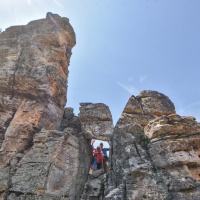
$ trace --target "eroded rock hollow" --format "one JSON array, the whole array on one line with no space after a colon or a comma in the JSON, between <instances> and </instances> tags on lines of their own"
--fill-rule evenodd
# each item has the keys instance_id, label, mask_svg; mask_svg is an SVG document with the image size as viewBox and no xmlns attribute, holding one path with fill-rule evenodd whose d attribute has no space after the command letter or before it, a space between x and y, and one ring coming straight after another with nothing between
<instances>
[{"instance_id":1,"label":"eroded rock hollow","mask_svg":"<svg viewBox=\"0 0 200 200\"><path fill-rule=\"evenodd\" d=\"M68 68L70 61L71 51L76 42L75 35L68 19L52 13L47 13L46 18L30 22L26 25L10 27L0 34L0 143L1 147L0 154L0 199L17 200L55 200L59 199L74 200L98 200L103 199L142 200L146 199L159 200L179 200L198 200L200 195L200 125L193 117L176 115L175 106L168 97L156 91L143 91L137 96L131 96L121 115L115 127L113 125L112 116L108 106L102 103L80 103L80 112L78 116L74 115L73 108L65 108L68 74ZM99 170L89 173L92 156L91 139L98 139L108 141L110 145L109 160L109 171Z\"/></svg>"}]
</instances>

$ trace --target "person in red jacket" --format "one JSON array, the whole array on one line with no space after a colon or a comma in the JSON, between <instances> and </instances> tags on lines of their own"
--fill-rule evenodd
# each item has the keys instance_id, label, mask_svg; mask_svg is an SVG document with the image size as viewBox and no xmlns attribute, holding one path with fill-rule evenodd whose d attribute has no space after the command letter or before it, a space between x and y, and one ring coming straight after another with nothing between
<instances>
[{"instance_id":1,"label":"person in red jacket","mask_svg":"<svg viewBox=\"0 0 200 200\"><path fill-rule=\"evenodd\" d=\"M99 146L98 146L96 150L93 151L93 155L96 156L97 156L97 169L99 169L104 168L103 163L103 156Z\"/></svg>"}]
</instances>

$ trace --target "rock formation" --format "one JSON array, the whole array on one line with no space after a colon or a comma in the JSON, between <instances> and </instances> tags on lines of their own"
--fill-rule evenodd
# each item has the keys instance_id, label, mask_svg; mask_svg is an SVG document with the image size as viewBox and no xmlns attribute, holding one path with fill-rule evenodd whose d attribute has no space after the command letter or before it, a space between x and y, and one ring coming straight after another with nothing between
<instances>
[{"instance_id":1,"label":"rock formation","mask_svg":"<svg viewBox=\"0 0 200 200\"><path fill-rule=\"evenodd\" d=\"M66 119L70 124L64 131L48 130L43 130L36 134L33 141L33 145L30 150L28 150L26 154L18 153L12 159L11 165L3 170L4 176L7 175L6 179L10 179L10 187L6 197L8 199L43 199L47 200L52 199L80 199L88 174L89 169L89 165L91 158L91 149L86 139L81 135L80 122L77 121L75 116ZM85 156L82 156L84 152ZM67 115L65 111L65 116ZM4 185L5 189L6 185Z\"/></svg>"},{"instance_id":2,"label":"rock formation","mask_svg":"<svg viewBox=\"0 0 200 200\"><path fill-rule=\"evenodd\" d=\"M187 200L192 199L198 200L200 189L198 180L199 180L200 159L199 154L200 147L199 143L200 137L200 124L196 122L193 117L181 117L175 113L174 105L166 96L157 92L149 91L142 91L138 97L131 96L121 116L114 129L113 142L112 167L111 179L112 183L109 192L104 199L131 199L135 200L146 199L175 199Z\"/></svg>"},{"instance_id":3,"label":"rock formation","mask_svg":"<svg viewBox=\"0 0 200 200\"><path fill-rule=\"evenodd\" d=\"M105 104L90 104L82 103L83 107L80 113L81 123L78 117L73 114L73 108L68 108L64 109L66 102L66 96L68 73L68 69L72 48L75 44L75 34L67 18L62 18L59 16L48 12L46 18L31 22L25 26L18 26L9 28L0 35L0 83L0 142L1 146L0 159L0 199L80 199L84 191L84 187L87 180L92 153L92 148L90 144L91 137L105 139L109 140L113 131L112 117L109 109ZM97 198L100 195L96 193Z\"/></svg>"},{"instance_id":4,"label":"rock formation","mask_svg":"<svg viewBox=\"0 0 200 200\"><path fill-rule=\"evenodd\" d=\"M75 34L67 18L62 18L56 14L47 13L46 19L37 20L31 22L25 26L18 26L10 27L0 34L0 83L0 141L2 144L0 158L0 169L9 164L10 158L17 152L24 151L30 147L32 142L33 136L38 130L45 129L58 129L63 115L64 107L66 103L66 94L68 74L68 67L72 48L75 44Z\"/></svg>"},{"instance_id":5,"label":"rock formation","mask_svg":"<svg viewBox=\"0 0 200 200\"><path fill-rule=\"evenodd\" d=\"M86 138L91 139L97 139L110 141L111 137L113 133L113 125L111 113L107 105L101 103L97 104L87 103L82 103L79 105L81 105L80 109L79 118L81 122L82 131Z\"/></svg>"},{"instance_id":6,"label":"rock formation","mask_svg":"<svg viewBox=\"0 0 200 200\"><path fill-rule=\"evenodd\" d=\"M103 199L108 200L146 200L178 200L198 200L200 195L200 124L192 117L177 115L173 104L167 96L155 91L143 91L137 96L131 96L121 115L115 127L113 127L112 116L108 106L102 103L81 103L79 116L74 115L73 108L65 108L68 73L68 68L72 49L75 44L75 34L67 18L62 18L55 14L47 13L46 19L33 21L25 26L19 26L11 27L0 34L0 143L1 147L0 154L0 200L58 200L62 199L69 200L98 200ZM89 173L92 152L91 139L97 139L109 141L111 147L109 159L110 165L110 173L104 173L102 169Z\"/></svg>"}]
</instances>

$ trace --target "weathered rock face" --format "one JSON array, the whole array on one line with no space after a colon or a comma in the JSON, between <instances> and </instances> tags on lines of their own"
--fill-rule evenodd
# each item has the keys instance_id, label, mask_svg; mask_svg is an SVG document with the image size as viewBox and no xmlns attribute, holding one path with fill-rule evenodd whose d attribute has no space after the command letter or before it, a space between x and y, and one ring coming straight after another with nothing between
<instances>
[{"instance_id":1,"label":"weathered rock face","mask_svg":"<svg viewBox=\"0 0 200 200\"><path fill-rule=\"evenodd\" d=\"M71 113L67 113L71 108L67 108L64 115L68 125L63 132L54 130L43 130L34 135L33 146L24 154L18 153L10 160L10 166L3 169L0 173L0 177L1 199L17 200L18 199L43 199L47 200L52 199L80 199L88 174L91 157L91 147L88 140L83 137L80 127L80 123L75 116L71 117Z\"/></svg>"},{"instance_id":2,"label":"weathered rock face","mask_svg":"<svg viewBox=\"0 0 200 200\"><path fill-rule=\"evenodd\" d=\"M81 123L78 117L74 115L72 108L65 108L68 72L68 67L72 48L75 44L75 35L68 19L49 13L45 19L34 21L25 26L12 27L8 29L0 35L0 48L1 52L0 59L0 140L1 147L0 158L0 199L7 199L11 200L18 199L79 199L86 194L84 188L87 180L92 153L92 148L90 144L91 135L91 130L95 129L94 134L94 138L101 139L108 139L112 135L113 127L111 114L109 108L103 104L91 104L83 108L81 112L80 117L83 123ZM95 186L91 193L92 197L95 193L98 199L98 193ZM98 189L101 191L102 183ZM97 176L96 179L101 181Z\"/></svg>"},{"instance_id":3,"label":"weathered rock face","mask_svg":"<svg viewBox=\"0 0 200 200\"><path fill-rule=\"evenodd\" d=\"M173 104L167 97L157 92L149 91L142 91L138 97L131 96L114 130L113 143L112 168L111 179L115 188L111 187L110 191L104 199L110 199L152 199L198 199L200 190L198 181L199 180L199 167L200 161L199 156L200 124L196 122L194 118L190 117L181 117L176 114Z\"/></svg>"},{"instance_id":4,"label":"weathered rock face","mask_svg":"<svg viewBox=\"0 0 200 200\"><path fill-rule=\"evenodd\" d=\"M164 189L156 184L154 178L154 166L153 166L147 150L148 140L144 133L144 127L152 120L159 116L164 115L171 114L175 113L175 109L173 103L164 95L160 93L152 91L143 91L136 97L132 96L129 100L121 116L114 129L113 141L112 164L111 162L112 170L111 177L114 185L118 185L117 194L111 190L112 196L110 192L106 198L115 198L118 196L123 199L141 199L146 198L146 193L151 194L147 198L151 198L163 199ZM149 185L152 187L149 190Z\"/></svg>"},{"instance_id":5,"label":"weathered rock face","mask_svg":"<svg viewBox=\"0 0 200 200\"><path fill-rule=\"evenodd\" d=\"M163 180L163 182L168 191L171 198L174 199L198 199L200 194L200 187L199 183L200 177L200 135L200 124L196 122L193 117L181 117L178 115L174 114L167 116L163 116L152 121L149 124L145 129L145 134L150 137L151 141L149 148L149 154L152 160L152 162L157 172Z\"/></svg>"},{"instance_id":6,"label":"weathered rock face","mask_svg":"<svg viewBox=\"0 0 200 200\"><path fill-rule=\"evenodd\" d=\"M31 22L25 26L19 26L11 27L0 34L0 94L0 141L2 144L0 158L0 169L8 164L12 156L17 152L22 152L30 147L34 134L43 128L48 129L56 129L59 127L63 113L63 109L66 103L66 95L68 72L68 67L72 48L75 44L75 34L67 18L62 18L59 16L51 13L47 13L46 19L37 20Z\"/></svg>"},{"instance_id":7,"label":"weathered rock face","mask_svg":"<svg viewBox=\"0 0 200 200\"><path fill-rule=\"evenodd\" d=\"M104 174L103 169L98 169L100 170L93 171L93 173L88 175L88 177L84 187L84 190L82 195L81 200L92 199L103 199L104 195L104 186L107 181L106 178L106 174Z\"/></svg>"},{"instance_id":8,"label":"weathered rock face","mask_svg":"<svg viewBox=\"0 0 200 200\"><path fill-rule=\"evenodd\" d=\"M106 104L98 103L100 104L84 103L79 104L81 105L80 109L79 118L81 122L82 131L86 138L91 139L96 139L105 140L109 141L110 140L113 133L113 129L114 129L112 120L112 116L108 106L104 105Z\"/></svg>"}]
</instances>

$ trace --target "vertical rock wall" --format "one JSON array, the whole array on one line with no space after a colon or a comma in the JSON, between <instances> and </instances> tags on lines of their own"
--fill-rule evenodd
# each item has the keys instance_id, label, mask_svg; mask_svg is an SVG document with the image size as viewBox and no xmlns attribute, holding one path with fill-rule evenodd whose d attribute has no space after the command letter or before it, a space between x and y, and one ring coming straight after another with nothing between
<instances>
[{"instance_id":1,"label":"vertical rock wall","mask_svg":"<svg viewBox=\"0 0 200 200\"><path fill-rule=\"evenodd\" d=\"M173 199L179 199L184 200L191 199L195 200L199 199L200 191L200 184L199 186L200 175L200 124L196 122L193 117L182 117L178 115L174 114L173 115L165 116L160 117L150 122L146 128L145 126L145 134L149 137L151 142L149 146L149 154L151 158L152 162L157 173L165 186L166 190L168 193L167 197Z\"/></svg>"},{"instance_id":2,"label":"vertical rock wall","mask_svg":"<svg viewBox=\"0 0 200 200\"><path fill-rule=\"evenodd\" d=\"M9 166L0 171L0 199L18 200L35 199L47 200L64 199L69 200L76 199L80 199L88 176L89 166L92 150L88 140L83 137L80 126L80 122L77 117L68 112L71 109L65 109L63 121L67 121L68 125L64 129L64 131L48 130L43 130L34 135L33 146L25 153L16 153L12 158Z\"/></svg>"},{"instance_id":3,"label":"vertical rock wall","mask_svg":"<svg viewBox=\"0 0 200 200\"><path fill-rule=\"evenodd\" d=\"M8 165L11 158L16 152L22 152L30 147L34 134L43 128L46 129L58 129L63 115L64 107L66 103L66 94L68 74L68 69L72 48L75 44L75 34L67 18L62 18L55 14L47 13L46 19L33 21L24 26L18 26L10 27L0 34L0 109L0 144L2 142L0 156L0 169Z\"/></svg>"}]
</instances>

